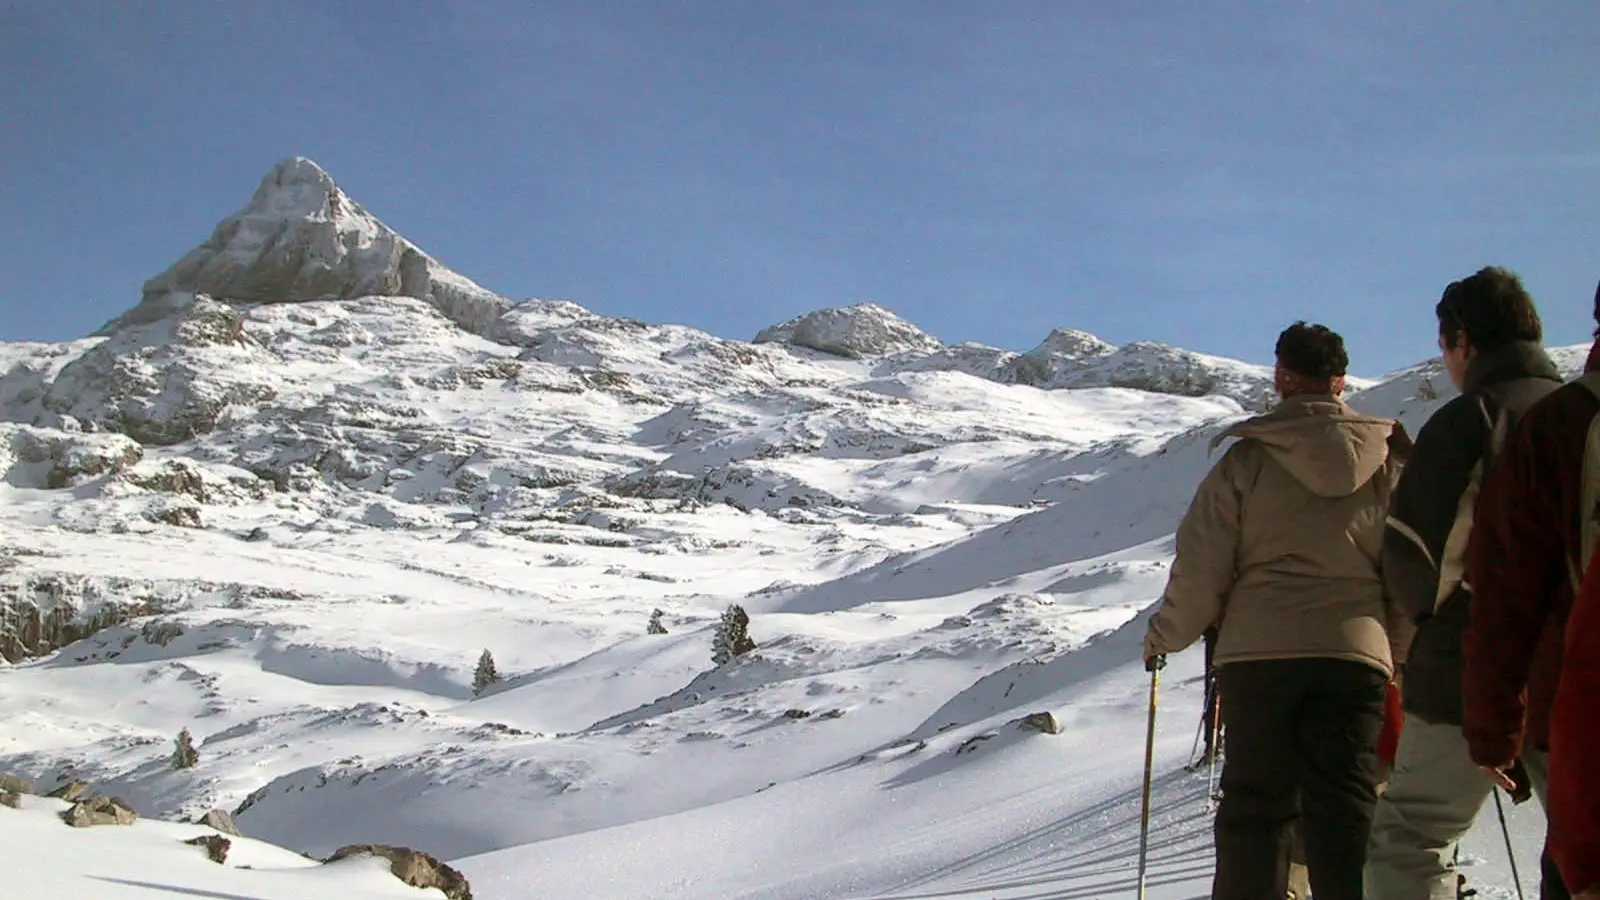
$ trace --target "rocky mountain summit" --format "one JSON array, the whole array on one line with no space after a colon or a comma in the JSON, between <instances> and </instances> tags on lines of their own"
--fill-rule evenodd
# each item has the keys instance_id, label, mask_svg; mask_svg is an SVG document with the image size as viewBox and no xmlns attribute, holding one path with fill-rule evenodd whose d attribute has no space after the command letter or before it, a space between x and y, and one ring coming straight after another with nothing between
<instances>
[{"instance_id":1,"label":"rocky mountain summit","mask_svg":"<svg viewBox=\"0 0 1600 900\"><path fill-rule=\"evenodd\" d=\"M314 161L298 157L282 160L266 175L249 205L220 223L210 238L164 272L144 283L142 303L104 330L161 319L190 304L192 295L204 294L238 303L273 303L348 299L378 295L415 297L429 303L462 328L481 334L510 306L510 302L446 268L351 200Z\"/></svg>"},{"instance_id":2,"label":"rocky mountain summit","mask_svg":"<svg viewBox=\"0 0 1600 900\"><path fill-rule=\"evenodd\" d=\"M864 303L850 307L817 310L763 330L753 339L756 344L776 342L807 348L827 354L854 359L913 353L930 354L943 349L943 342L877 304Z\"/></svg>"}]
</instances>

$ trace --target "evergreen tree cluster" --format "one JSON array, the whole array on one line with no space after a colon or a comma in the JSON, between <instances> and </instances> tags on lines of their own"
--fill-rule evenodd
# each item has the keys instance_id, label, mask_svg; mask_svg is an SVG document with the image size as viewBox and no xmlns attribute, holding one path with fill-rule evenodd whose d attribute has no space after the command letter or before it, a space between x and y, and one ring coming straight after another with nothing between
<instances>
[{"instance_id":1,"label":"evergreen tree cluster","mask_svg":"<svg viewBox=\"0 0 1600 900\"><path fill-rule=\"evenodd\" d=\"M758 644L748 634L749 617L742 607L736 604L728 607L722 615L713 637L713 661L716 666L724 666L735 658L755 650Z\"/></svg>"},{"instance_id":2,"label":"evergreen tree cluster","mask_svg":"<svg viewBox=\"0 0 1600 900\"><path fill-rule=\"evenodd\" d=\"M501 677L497 670L495 662L491 653L488 649L484 649L478 661L473 680L473 692L475 697L480 696L492 685L501 681Z\"/></svg>"},{"instance_id":3,"label":"evergreen tree cluster","mask_svg":"<svg viewBox=\"0 0 1600 900\"><path fill-rule=\"evenodd\" d=\"M175 747L171 762L174 770L181 770L193 768L198 764L198 753L189 730L184 727L175 740Z\"/></svg>"}]
</instances>

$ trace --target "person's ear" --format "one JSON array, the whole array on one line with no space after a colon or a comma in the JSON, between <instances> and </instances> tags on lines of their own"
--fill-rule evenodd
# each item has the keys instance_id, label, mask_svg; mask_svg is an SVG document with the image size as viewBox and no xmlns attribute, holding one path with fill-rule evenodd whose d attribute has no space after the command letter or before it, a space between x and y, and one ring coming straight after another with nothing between
<instances>
[{"instance_id":1,"label":"person's ear","mask_svg":"<svg viewBox=\"0 0 1600 900\"><path fill-rule=\"evenodd\" d=\"M1346 385L1346 376L1340 375L1330 379L1329 386L1330 394L1334 396L1338 396L1342 394Z\"/></svg>"}]
</instances>

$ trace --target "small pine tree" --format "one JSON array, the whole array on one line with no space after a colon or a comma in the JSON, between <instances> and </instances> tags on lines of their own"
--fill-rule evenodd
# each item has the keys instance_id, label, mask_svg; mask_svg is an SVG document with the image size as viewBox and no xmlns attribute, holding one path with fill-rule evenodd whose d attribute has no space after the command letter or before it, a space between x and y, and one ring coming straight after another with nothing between
<instances>
[{"instance_id":1,"label":"small pine tree","mask_svg":"<svg viewBox=\"0 0 1600 900\"><path fill-rule=\"evenodd\" d=\"M501 677L498 672L492 655L488 649L484 649L478 661L473 680L473 690L474 696L481 696L488 687L500 681Z\"/></svg>"},{"instance_id":2,"label":"small pine tree","mask_svg":"<svg viewBox=\"0 0 1600 900\"><path fill-rule=\"evenodd\" d=\"M193 743L192 737L188 729L184 728L180 732L175 741L175 749L171 760L173 768L177 770L189 769L195 767L198 762L198 753Z\"/></svg>"},{"instance_id":3,"label":"small pine tree","mask_svg":"<svg viewBox=\"0 0 1600 900\"><path fill-rule=\"evenodd\" d=\"M658 608L653 610L647 626L647 634L654 635L664 635L669 632L664 626L661 621L664 614L662 610Z\"/></svg>"},{"instance_id":4,"label":"small pine tree","mask_svg":"<svg viewBox=\"0 0 1600 900\"><path fill-rule=\"evenodd\" d=\"M756 649L757 645L748 634L749 617L742 607L736 604L728 607L723 614L715 631L713 641L713 660L715 665L720 666L725 665L736 657L746 654Z\"/></svg>"}]
</instances>

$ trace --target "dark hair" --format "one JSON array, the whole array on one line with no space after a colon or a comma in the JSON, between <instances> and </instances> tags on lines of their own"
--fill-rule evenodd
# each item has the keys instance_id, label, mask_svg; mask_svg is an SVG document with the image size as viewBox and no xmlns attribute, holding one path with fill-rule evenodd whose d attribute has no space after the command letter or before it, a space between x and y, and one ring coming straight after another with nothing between
<instances>
[{"instance_id":1,"label":"dark hair","mask_svg":"<svg viewBox=\"0 0 1600 900\"><path fill-rule=\"evenodd\" d=\"M1309 379L1328 380L1347 374L1348 358L1342 337L1325 326L1297 321L1281 333L1275 347L1277 361L1291 372Z\"/></svg>"},{"instance_id":2,"label":"dark hair","mask_svg":"<svg viewBox=\"0 0 1600 900\"><path fill-rule=\"evenodd\" d=\"M1593 316L1596 323L1595 337L1600 340L1600 283L1597 283L1594 301L1594 307Z\"/></svg>"},{"instance_id":3,"label":"dark hair","mask_svg":"<svg viewBox=\"0 0 1600 900\"><path fill-rule=\"evenodd\" d=\"M1484 267L1470 277L1452 283L1446 288L1436 308L1440 331L1446 347L1458 347L1462 333L1478 352L1489 352L1516 341L1542 341L1542 324L1534 304L1517 275L1501 267Z\"/></svg>"}]
</instances>

